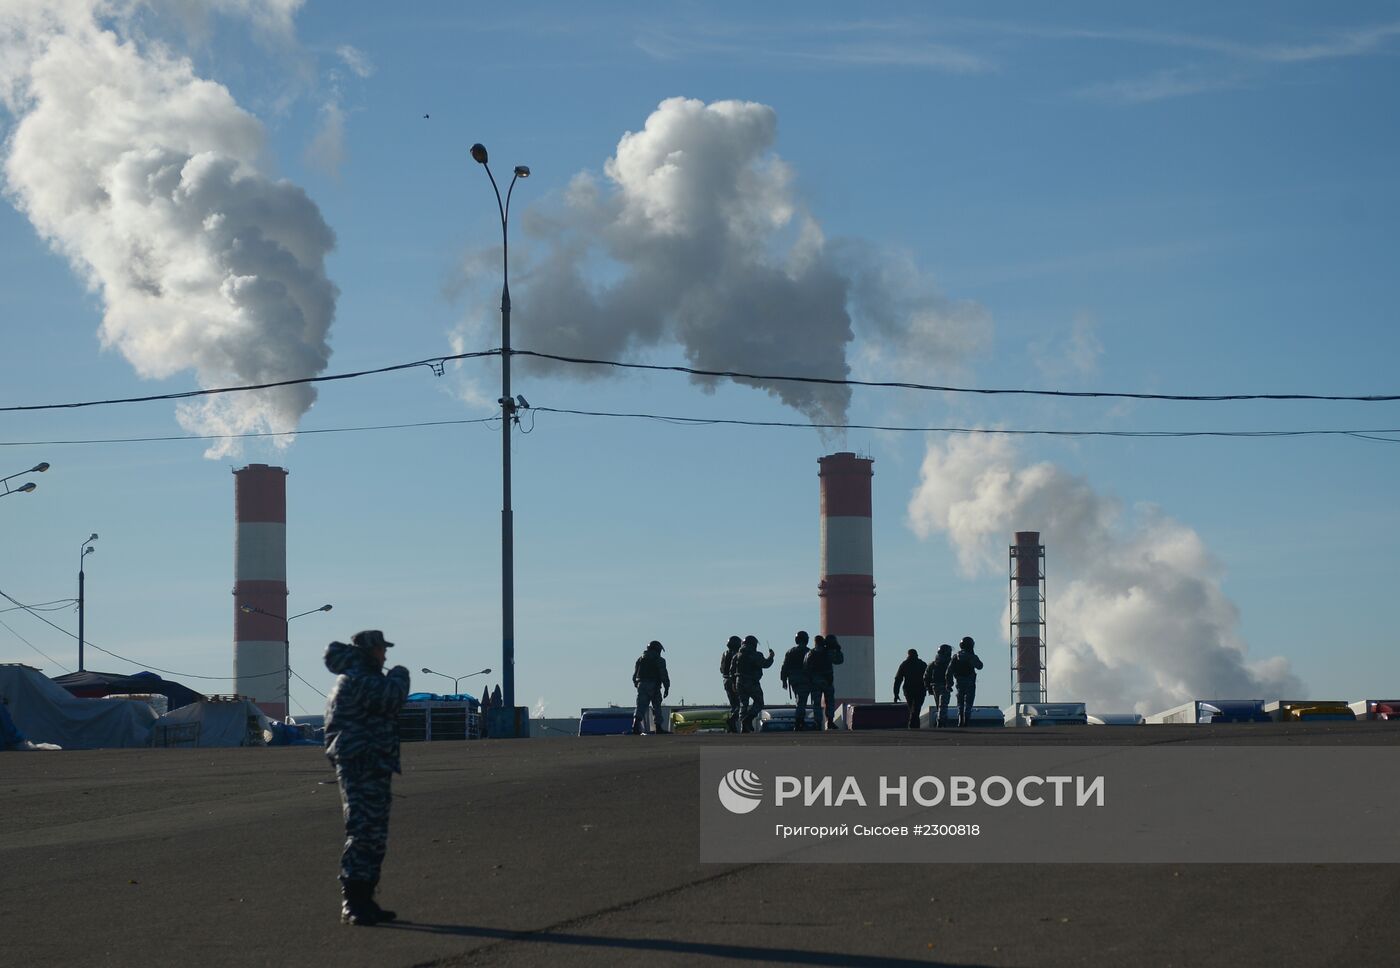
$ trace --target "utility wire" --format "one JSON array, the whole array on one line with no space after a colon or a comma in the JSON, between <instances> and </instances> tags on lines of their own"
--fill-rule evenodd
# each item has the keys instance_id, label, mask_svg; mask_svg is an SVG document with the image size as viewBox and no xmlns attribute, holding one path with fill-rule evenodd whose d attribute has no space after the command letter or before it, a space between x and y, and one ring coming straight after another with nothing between
<instances>
[{"instance_id":1,"label":"utility wire","mask_svg":"<svg viewBox=\"0 0 1400 968\"><path fill-rule=\"evenodd\" d=\"M285 674L282 670L269 673L236 677L220 677L177 672L134 660L101 647L84 637L84 645L117 659L143 668L184 678L218 681L233 681L237 679L252 679ZM54 623L28 606L27 607L0 589L0 596L17 605L51 627L75 640L79 637L72 632Z\"/></svg>"},{"instance_id":2,"label":"utility wire","mask_svg":"<svg viewBox=\"0 0 1400 968\"><path fill-rule=\"evenodd\" d=\"M305 679L293 669L292 670L289 665L288 670L291 674L293 676L319 695L324 699L328 698L325 693L323 693Z\"/></svg>"},{"instance_id":3,"label":"utility wire","mask_svg":"<svg viewBox=\"0 0 1400 968\"><path fill-rule=\"evenodd\" d=\"M72 672L68 668L51 657L35 646L6 623L0 620L0 626L8 631L31 649L65 672Z\"/></svg>"},{"instance_id":4,"label":"utility wire","mask_svg":"<svg viewBox=\"0 0 1400 968\"><path fill-rule=\"evenodd\" d=\"M525 356L571 364L681 373L690 375L740 380L792 382L825 385L904 389L978 395L1020 395L1074 398L1091 398L1207 402L1262 400L1389 402L1400 400L1400 394L1345 395L1282 393L1195 395L1121 392L1117 391L1068 391L1022 388L985 388L933 385L902 381L878 381L783 374L762 374L731 370L710 370L679 365L649 364L569 356L527 350L511 349L510 356ZM72 409L118 404L187 399L218 394L345 380L426 366L437 375L442 375L446 363L468 359L502 355L503 348L439 356L364 370L281 381L122 398L115 398L63 403L0 406L0 412L12 412Z\"/></svg>"},{"instance_id":5,"label":"utility wire","mask_svg":"<svg viewBox=\"0 0 1400 968\"><path fill-rule=\"evenodd\" d=\"M0 441L0 446L44 446L181 441L193 440L197 441L294 436L305 434L325 434L404 429L456 425L479 424L497 421L499 417L429 421L385 425L311 429L277 432L251 432L232 434L178 435L113 438L98 438L36 441Z\"/></svg>"},{"instance_id":6,"label":"utility wire","mask_svg":"<svg viewBox=\"0 0 1400 968\"><path fill-rule=\"evenodd\" d=\"M83 408L107 405L185 399L220 394L344 380L425 366L431 368L436 375L442 375L444 363L467 359L500 355L501 349L487 350L427 358L422 360L351 372L273 382L140 396L53 404L15 405L0 407L0 412L34 411Z\"/></svg>"},{"instance_id":7,"label":"utility wire","mask_svg":"<svg viewBox=\"0 0 1400 968\"><path fill-rule=\"evenodd\" d=\"M1279 393L1202 395L1139 393L1108 391L1067 391L1017 388L978 388L931 385L900 381L869 381L856 379L708 370L678 365L648 364L566 356L526 350L512 349L511 354L574 364L682 373L701 376L762 381L775 381L878 388L894 388L964 394L991 395L1030 395L1034 396L1210 402L1253 400L1298 400L1321 401L1385 402L1400 400L1400 394L1378 395L1336 395Z\"/></svg>"},{"instance_id":8,"label":"utility wire","mask_svg":"<svg viewBox=\"0 0 1400 968\"><path fill-rule=\"evenodd\" d=\"M805 429L861 430L931 433L1083 437L1097 436L1118 437L1186 437L1203 436L1226 437L1350 436L1362 439L1396 443L1400 440L1373 435L1392 433L1400 434L1400 429L1233 431L1135 431L1067 430L817 423L794 421L766 421L598 411L532 406L530 432L534 429L534 412L600 417L626 417L652 420L686 426L705 425L729 425ZM313 434L347 433L495 423L500 416L482 418L424 421L382 425L310 429L280 432L255 432L221 435L174 435L27 441L0 441L0 446L39 446L84 445L277 437Z\"/></svg>"},{"instance_id":9,"label":"utility wire","mask_svg":"<svg viewBox=\"0 0 1400 968\"><path fill-rule=\"evenodd\" d=\"M1392 433L1400 435L1400 429L1364 430L1207 431L1131 431L977 428L965 427L811 423L788 421L765 421L721 418L700 418L660 414L577 410L542 406L530 408L539 412L584 416L643 419L688 426L719 425L811 429L860 430L931 433L935 432L969 435L982 434L1028 436L1176 438L1195 437L1242 437L1349 436L1396 443L1400 440L1367 435Z\"/></svg>"}]
</instances>

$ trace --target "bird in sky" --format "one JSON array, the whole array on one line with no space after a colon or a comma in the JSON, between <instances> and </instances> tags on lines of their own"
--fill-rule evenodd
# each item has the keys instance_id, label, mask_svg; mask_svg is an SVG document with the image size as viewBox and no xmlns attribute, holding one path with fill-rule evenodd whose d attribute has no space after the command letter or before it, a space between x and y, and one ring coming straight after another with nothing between
<instances>
[{"instance_id":1,"label":"bird in sky","mask_svg":"<svg viewBox=\"0 0 1400 968\"><path fill-rule=\"evenodd\" d=\"M424 118L422 119L427 119L431 116L429 114L425 113L422 117Z\"/></svg>"}]
</instances>

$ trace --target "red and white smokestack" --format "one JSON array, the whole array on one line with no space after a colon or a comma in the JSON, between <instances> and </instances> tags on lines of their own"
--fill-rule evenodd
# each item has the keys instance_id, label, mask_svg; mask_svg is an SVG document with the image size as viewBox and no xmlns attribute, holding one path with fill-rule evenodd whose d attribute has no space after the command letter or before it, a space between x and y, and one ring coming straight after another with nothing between
<instances>
[{"instance_id":1,"label":"red and white smokestack","mask_svg":"<svg viewBox=\"0 0 1400 968\"><path fill-rule=\"evenodd\" d=\"M1015 532L1015 543L1010 547L1012 704L1045 702L1047 698L1045 622L1044 610L1045 598L1044 551L1039 532Z\"/></svg>"},{"instance_id":2,"label":"red and white smokestack","mask_svg":"<svg viewBox=\"0 0 1400 968\"><path fill-rule=\"evenodd\" d=\"M835 668L835 691L840 702L873 702L876 695L873 622L874 600L871 487L874 461L846 451L819 458L821 533L821 578L819 584L822 634L836 635L844 651L844 664Z\"/></svg>"},{"instance_id":3,"label":"red and white smokestack","mask_svg":"<svg viewBox=\"0 0 1400 968\"><path fill-rule=\"evenodd\" d=\"M286 543L286 469L260 464L252 464L234 471L236 524L234 604L234 692L251 698L270 718L284 719L288 710Z\"/></svg>"}]
</instances>

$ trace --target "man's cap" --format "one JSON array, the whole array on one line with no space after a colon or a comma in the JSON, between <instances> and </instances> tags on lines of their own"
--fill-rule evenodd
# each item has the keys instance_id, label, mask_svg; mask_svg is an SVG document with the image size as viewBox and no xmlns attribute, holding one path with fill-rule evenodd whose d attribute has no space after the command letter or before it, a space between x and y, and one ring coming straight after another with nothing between
<instances>
[{"instance_id":1,"label":"man's cap","mask_svg":"<svg viewBox=\"0 0 1400 968\"><path fill-rule=\"evenodd\" d=\"M741 643L741 639L737 635L733 635L728 638L727 644L730 648L739 646Z\"/></svg>"},{"instance_id":2,"label":"man's cap","mask_svg":"<svg viewBox=\"0 0 1400 968\"><path fill-rule=\"evenodd\" d=\"M951 652L952 648L950 644L944 643L939 646L939 652Z\"/></svg>"},{"instance_id":3,"label":"man's cap","mask_svg":"<svg viewBox=\"0 0 1400 968\"><path fill-rule=\"evenodd\" d=\"M652 640L648 645L648 650L655 651L664 651L664 647L660 641Z\"/></svg>"},{"instance_id":4,"label":"man's cap","mask_svg":"<svg viewBox=\"0 0 1400 968\"><path fill-rule=\"evenodd\" d=\"M393 647L394 643L387 641L381 630L365 630L357 633L351 638L351 643L354 647L366 650L371 650L379 646Z\"/></svg>"},{"instance_id":5,"label":"man's cap","mask_svg":"<svg viewBox=\"0 0 1400 968\"><path fill-rule=\"evenodd\" d=\"M908 655L911 657L917 657L917 649L911 648L908 651Z\"/></svg>"},{"instance_id":6,"label":"man's cap","mask_svg":"<svg viewBox=\"0 0 1400 968\"><path fill-rule=\"evenodd\" d=\"M972 637L963 637L960 642L960 647L971 648L976 645Z\"/></svg>"},{"instance_id":7,"label":"man's cap","mask_svg":"<svg viewBox=\"0 0 1400 968\"><path fill-rule=\"evenodd\" d=\"M754 635L749 635L744 638L743 643L756 645L760 642Z\"/></svg>"},{"instance_id":8,"label":"man's cap","mask_svg":"<svg viewBox=\"0 0 1400 968\"><path fill-rule=\"evenodd\" d=\"M804 630L799 630L796 634L794 638L795 643L799 645L805 645L809 639L808 633Z\"/></svg>"}]
</instances>

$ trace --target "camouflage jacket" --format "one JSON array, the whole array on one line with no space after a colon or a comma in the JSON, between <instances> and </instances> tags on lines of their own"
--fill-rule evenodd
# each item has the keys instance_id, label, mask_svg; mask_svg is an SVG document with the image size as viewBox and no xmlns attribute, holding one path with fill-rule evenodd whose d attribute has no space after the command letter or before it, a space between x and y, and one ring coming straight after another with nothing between
<instances>
[{"instance_id":1,"label":"camouflage jacket","mask_svg":"<svg viewBox=\"0 0 1400 968\"><path fill-rule=\"evenodd\" d=\"M334 762L356 761L400 772L398 725L398 715L409 691L409 672L399 665L386 674L381 673L362 650L341 642L331 642L326 651L325 666L338 676L330 694L326 711L325 732L326 755Z\"/></svg>"}]
</instances>

